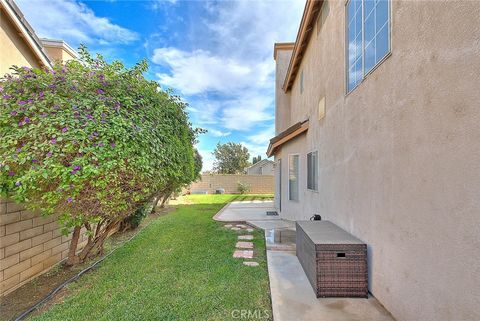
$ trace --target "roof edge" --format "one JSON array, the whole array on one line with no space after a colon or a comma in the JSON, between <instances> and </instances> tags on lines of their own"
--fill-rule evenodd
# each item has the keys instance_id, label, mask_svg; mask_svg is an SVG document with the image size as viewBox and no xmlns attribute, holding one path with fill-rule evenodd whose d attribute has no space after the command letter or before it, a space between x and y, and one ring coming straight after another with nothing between
<instances>
[{"instance_id":1,"label":"roof edge","mask_svg":"<svg viewBox=\"0 0 480 321\"><path fill-rule=\"evenodd\" d=\"M323 0L307 0L305 6L295 44L283 85L284 92L287 92L291 87L295 78L299 66L302 60L304 52L308 44L315 20L318 14L323 3Z\"/></svg>"},{"instance_id":2,"label":"roof edge","mask_svg":"<svg viewBox=\"0 0 480 321\"><path fill-rule=\"evenodd\" d=\"M266 162L270 163L274 163L274 161L270 160L267 158L265 159L263 159L245 168L246 169L248 169L258 165L258 164Z\"/></svg>"},{"instance_id":3,"label":"roof edge","mask_svg":"<svg viewBox=\"0 0 480 321\"><path fill-rule=\"evenodd\" d=\"M51 61L49 57L46 53L38 37L35 32L26 19L20 9L13 0L0 0L0 3L6 12L9 17L13 22L16 28L25 36L24 38L28 45L37 57L42 64L46 67L52 67Z\"/></svg>"},{"instance_id":4,"label":"roof edge","mask_svg":"<svg viewBox=\"0 0 480 321\"><path fill-rule=\"evenodd\" d=\"M309 128L309 119L296 123L277 135L271 139L266 153L268 157L271 157L279 147L303 133L305 133Z\"/></svg>"},{"instance_id":5,"label":"roof edge","mask_svg":"<svg viewBox=\"0 0 480 321\"><path fill-rule=\"evenodd\" d=\"M295 44L296 43L292 42L284 43L275 43L274 46L274 53L273 55L275 61L277 57L277 52L280 50L293 50Z\"/></svg>"},{"instance_id":6,"label":"roof edge","mask_svg":"<svg viewBox=\"0 0 480 321\"><path fill-rule=\"evenodd\" d=\"M77 58L79 57L78 53L67 43L63 40L58 39L40 38L41 44L42 42L43 47L48 47L61 48L67 52L74 57Z\"/></svg>"}]
</instances>

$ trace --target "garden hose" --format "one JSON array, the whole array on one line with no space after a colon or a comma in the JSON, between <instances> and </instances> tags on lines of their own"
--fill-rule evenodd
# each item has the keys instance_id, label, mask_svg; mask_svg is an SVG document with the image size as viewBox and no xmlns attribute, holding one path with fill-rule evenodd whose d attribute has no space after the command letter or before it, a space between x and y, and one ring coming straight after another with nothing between
<instances>
[{"instance_id":1,"label":"garden hose","mask_svg":"<svg viewBox=\"0 0 480 321\"><path fill-rule=\"evenodd\" d=\"M58 286L42 299L35 304L27 310L14 319L14 321L18 321L23 320L30 314L52 299L55 295L67 285L75 281L79 278L84 274L90 271L99 265L103 261L108 257L113 254L116 250L122 247L129 242L138 235L141 231L141 230L136 233L130 238L126 241L125 241L123 245L118 247L114 249L102 258L93 263L92 265L79 272L79 273L67 280ZM151 222L145 226L142 230L148 226Z\"/></svg>"}]
</instances>

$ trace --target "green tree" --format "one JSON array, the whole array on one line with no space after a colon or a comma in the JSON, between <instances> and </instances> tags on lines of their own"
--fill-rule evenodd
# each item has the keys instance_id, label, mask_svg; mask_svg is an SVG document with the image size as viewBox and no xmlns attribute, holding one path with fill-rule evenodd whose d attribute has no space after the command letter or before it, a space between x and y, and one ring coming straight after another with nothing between
<instances>
[{"instance_id":1,"label":"green tree","mask_svg":"<svg viewBox=\"0 0 480 321\"><path fill-rule=\"evenodd\" d=\"M217 173L226 174L233 174L242 173L246 167L250 165L249 161L250 155L247 148L240 143L228 142L229 143L222 144L218 143L213 153L215 157L214 165L214 169Z\"/></svg>"},{"instance_id":2,"label":"green tree","mask_svg":"<svg viewBox=\"0 0 480 321\"><path fill-rule=\"evenodd\" d=\"M197 149L194 149L194 166L195 164L194 171L195 176L194 174L195 181L196 181L201 178L201 174L203 166L203 161L202 157Z\"/></svg>"},{"instance_id":3,"label":"green tree","mask_svg":"<svg viewBox=\"0 0 480 321\"><path fill-rule=\"evenodd\" d=\"M252 164L254 164L262 160L262 159L261 155L256 156L258 157L253 157Z\"/></svg>"},{"instance_id":4,"label":"green tree","mask_svg":"<svg viewBox=\"0 0 480 321\"><path fill-rule=\"evenodd\" d=\"M56 64L53 69L32 69L25 67L13 67L13 73L5 76L0 83L0 194L4 197L10 197L32 209L40 209L43 215L58 214L66 234L74 230L69 251L68 264L78 263L102 251L105 239L127 216L158 198L163 198L172 190L189 184L198 177L195 161L194 145L199 130L191 128L186 111L187 106L180 98L160 89L157 83L144 78L143 74L149 68L144 60L128 70L118 60L108 64L101 56L91 57L85 47L80 47L81 61L69 61L66 65ZM81 252L77 254L77 245L82 226L87 232L88 242Z\"/></svg>"}]
</instances>

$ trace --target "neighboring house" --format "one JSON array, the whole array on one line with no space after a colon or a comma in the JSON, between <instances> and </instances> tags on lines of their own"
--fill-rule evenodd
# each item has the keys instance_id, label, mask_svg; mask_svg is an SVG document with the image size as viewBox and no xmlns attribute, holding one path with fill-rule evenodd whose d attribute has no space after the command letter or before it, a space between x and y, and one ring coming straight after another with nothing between
<instances>
[{"instance_id":1,"label":"neighboring house","mask_svg":"<svg viewBox=\"0 0 480 321\"><path fill-rule=\"evenodd\" d=\"M71 60L78 59L78 55L75 50L70 47L67 43L62 40L59 40L42 38L40 40L42 44L48 55L52 61L60 61L65 62Z\"/></svg>"},{"instance_id":2,"label":"neighboring house","mask_svg":"<svg viewBox=\"0 0 480 321\"><path fill-rule=\"evenodd\" d=\"M10 0L0 0L0 77L12 71L9 69L12 65L34 67L50 67L52 62L32 28L27 21L16 4Z\"/></svg>"},{"instance_id":3,"label":"neighboring house","mask_svg":"<svg viewBox=\"0 0 480 321\"><path fill-rule=\"evenodd\" d=\"M267 159L263 159L265 160L261 160L250 166L245 169L247 175L274 175L274 161L269 160Z\"/></svg>"},{"instance_id":4,"label":"neighboring house","mask_svg":"<svg viewBox=\"0 0 480 321\"><path fill-rule=\"evenodd\" d=\"M305 220L317 213L348 231L368 244L370 290L398 320L480 320L480 237L480 124L480 1L316 1L308 0L295 43L276 44L274 50L276 65L276 136L271 140L267 155L275 157L276 192L275 205L282 218L292 220Z\"/></svg>"},{"instance_id":5,"label":"neighboring house","mask_svg":"<svg viewBox=\"0 0 480 321\"><path fill-rule=\"evenodd\" d=\"M62 234L56 215L41 217L39 213L26 210L23 206L12 201L0 198L0 297L12 291L50 268L67 257L70 237ZM62 41L43 39L39 39L14 2L10 0L0 0L0 78L12 71L8 69L13 65L22 66L51 68L53 61L58 60L65 61L76 57L76 53L66 44ZM83 232L80 241L80 246L86 243L87 237Z\"/></svg>"},{"instance_id":6,"label":"neighboring house","mask_svg":"<svg viewBox=\"0 0 480 321\"><path fill-rule=\"evenodd\" d=\"M40 39L35 33L14 1L10 0L0 0L0 78L7 73L11 72L10 68L12 65L33 67L51 67L54 61L59 60L65 61L77 58L77 53L69 46L64 42L60 40Z\"/></svg>"}]
</instances>

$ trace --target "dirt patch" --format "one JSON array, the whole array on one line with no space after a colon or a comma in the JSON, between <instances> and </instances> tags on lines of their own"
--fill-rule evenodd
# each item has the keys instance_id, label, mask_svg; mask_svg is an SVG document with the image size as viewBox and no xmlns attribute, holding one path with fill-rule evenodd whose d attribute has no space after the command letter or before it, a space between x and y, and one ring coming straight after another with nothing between
<instances>
[{"instance_id":1,"label":"dirt patch","mask_svg":"<svg viewBox=\"0 0 480 321\"><path fill-rule=\"evenodd\" d=\"M94 263L102 257L95 257L85 263L71 267L67 267L62 263L55 266L50 270L0 299L0 320L12 320L44 298L52 291L67 280L71 278ZM105 256L115 249L120 247L133 236L147 226L150 222L175 210L172 206L168 208L157 209L157 212L150 215L143 220L137 229L112 235L105 243ZM69 292L64 289L57 293L54 299L48 304L41 308L39 312L46 310L51 303L61 300Z\"/></svg>"}]
</instances>

